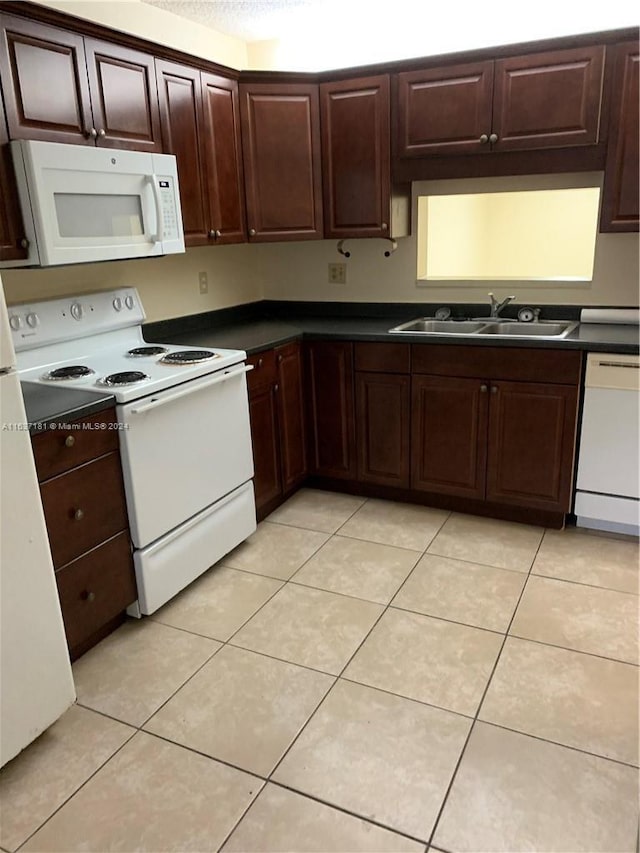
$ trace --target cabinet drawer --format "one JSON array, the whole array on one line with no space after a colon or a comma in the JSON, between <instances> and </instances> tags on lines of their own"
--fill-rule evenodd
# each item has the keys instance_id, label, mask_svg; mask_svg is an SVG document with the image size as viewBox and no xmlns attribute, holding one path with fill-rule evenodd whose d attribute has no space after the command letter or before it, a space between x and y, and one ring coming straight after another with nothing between
<instances>
[{"instance_id":1,"label":"cabinet drawer","mask_svg":"<svg viewBox=\"0 0 640 853\"><path fill-rule=\"evenodd\" d=\"M136 600L137 595L130 543L128 533L124 531L72 562L56 573L56 578L69 650L77 647Z\"/></svg>"},{"instance_id":2,"label":"cabinet drawer","mask_svg":"<svg viewBox=\"0 0 640 853\"><path fill-rule=\"evenodd\" d=\"M54 565L59 568L110 537L128 527L119 453L112 453L49 480L41 485L41 494Z\"/></svg>"},{"instance_id":3,"label":"cabinet drawer","mask_svg":"<svg viewBox=\"0 0 640 853\"><path fill-rule=\"evenodd\" d=\"M247 364L253 365L254 369L247 374L247 380L248 390L251 391L256 388L275 383L277 373L276 366L275 351L271 349L247 357Z\"/></svg>"},{"instance_id":4,"label":"cabinet drawer","mask_svg":"<svg viewBox=\"0 0 640 853\"><path fill-rule=\"evenodd\" d=\"M70 429L56 429L33 436L32 444L38 478L41 482L69 470L97 457L118 449L118 431L108 428L116 422L115 409L110 409L101 413L91 415L73 422ZM101 428L104 423L105 428Z\"/></svg>"},{"instance_id":5,"label":"cabinet drawer","mask_svg":"<svg viewBox=\"0 0 640 853\"><path fill-rule=\"evenodd\" d=\"M358 371L392 373L410 373L410 349L409 344L393 343L356 343L354 347L355 361L355 369Z\"/></svg>"},{"instance_id":6,"label":"cabinet drawer","mask_svg":"<svg viewBox=\"0 0 640 853\"><path fill-rule=\"evenodd\" d=\"M489 347L438 345L418 345L412 345L412 373L477 378L540 382L574 385L580 382L582 353L576 350L565 351L507 347Z\"/></svg>"}]
</instances>

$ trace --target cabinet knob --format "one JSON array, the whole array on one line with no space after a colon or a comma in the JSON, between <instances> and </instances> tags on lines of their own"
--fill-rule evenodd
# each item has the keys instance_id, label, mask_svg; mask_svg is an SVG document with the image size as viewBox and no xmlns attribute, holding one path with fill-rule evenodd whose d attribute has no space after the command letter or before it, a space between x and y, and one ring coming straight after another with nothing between
<instances>
[{"instance_id":1,"label":"cabinet knob","mask_svg":"<svg viewBox=\"0 0 640 853\"><path fill-rule=\"evenodd\" d=\"M67 435L64 442L65 447L70 448L74 446L75 444L75 437L72 435Z\"/></svg>"},{"instance_id":2,"label":"cabinet knob","mask_svg":"<svg viewBox=\"0 0 640 853\"><path fill-rule=\"evenodd\" d=\"M381 225L381 230L385 231L388 229L388 225L386 222L382 222Z\"/></svg>"},{"instance_id":3,"label":"cabinet knob","mask_svg":"<svg viewBox=\"0 0 640 853\"><path fill-rule=\"evenodd\" d=\"M274 386L274 391L277 392L279 391L279 386L280 385L276 384Z\"/></svg>"},{"instance_id":4,"label":"cabinet knob","mask_svg":"<svg viewBox=\"0 0 640 853\"><path fill-rule=\"evenodd\" d=\"M90 591L84 591L81 595L82 599L88 602L92 602L95 600L96 596L94 592Z\"/></svg>"},{"instance_id":5,"label":"cabinet knob","mask_svg":"<svg viewBox=\"0 0 640 853\"><path fill-rule=\"evenodd\" d=\"M85 131L85 135L87 138L96 139L98 135L98 133L96 129L92 127L91 128Z\"/></svg>"},{"instance_id":6,"label":"cabinet knob","mask_svg":"<svg viewBox=\"0 0 640 853\"><path fill-rule=\"evenodd\" d=\"M25 236L18 241L18 246L23 249L27 249L29 246L29 241Z\"/></svg>"},{"instance_id":7,"label":"cabinet knob","mask_svg":"<svg viewBox=\"0 0 640 853\"><path fill-rule=\"evenodd\" d=\"M497 142L499 137L496 133L492 133L489 137L489 142L493 144Z\"/></svg>"},{"instance_id":8,"label":"cabinet knob","mask_svg":"<svg viewBox=\"0 0 640 853\"><path fill-rule=\"evenodd\" d=\"M84 512L80 509L76 509L73 515L74 520L79 521L83 519L84 517Z\"/></svg>"},{"instance_id":9,"label":"cabinet knob","mask_svg":"<svg viewBox=\"0 0 640 853\"><path fill-rule=\"evenodd\" d=\"M481 134L479 138L479 142L482 144L487 144L489 141L489 137L487 134L483 133L484 134Z\"/></svg>"},{"instance_id":10,"label":"cabinet knob","mask_svg":"<svg viewBox=\"0 0 640 853\"><path fill-rule=\"evenodd\" d=\"M492 386L491 388L491 392L492 394L496 394L498 391L498 390L497 386Z\"/></svg>"},{"instance_id":11,"label":"cabinet knob","mask_svg":"<svg viewBox=\"0 0 640 853\"><path fill-rule=\"evenodd\" d=\"M249 231L249 235L251 236L255 236L256 234L256 230L252 228L250 228Z\"/></svg>"},{"instance_id":12,"label":"cabinet knob","mask_svg":"<svg viewBox=\"0 0 640 853\"><path fill-rule=\"evenodd\" d=\"M283 357L280 353L277 358L278 363L282 363L283 359Z\"/></svg>"},{"instance_id":13,"label":"cabinet knob","mask_svg":"<svg viewBox=\"0 0 640 853\"><path fill-rule=\"evenodd\" d=\"M261 358L259 358L257 363L257 367L260 368L263 366L263 359Z\"/></svg>"},{"instance_id":14,"label":"cabinet knob","mask_svg":"<svg viewBox=\"0 0 640 853\"><path fill-rule=\"evenodd\" d=\"M217 232L214 230L212 229L208 231L208 238L213 239L217 236Z\"/></svg>"},{"instance_id":15,"label":"cabinet knob","mask_svg":"<svg viewBox=\"0 0 640 853\"><path fill-rule=\"evenodd\" d=\"M482 393L486 393L488 389L487 385L485 384L484 384L480 386L480 392Z\"/></svg>"},{"instance_id":16,"label":"cabinet knob","mask_svg":"<svg viewBox=\"0 0 640 853\"><path fill-rule=\"evenodd\" d=\"M106 133L105 129L101 128L98 132L98 136L103 139L106 135Z\"/></svg>"},{"instance_id":17,"label":"cabinet knob","mask_svg":"<svg viewBox=\"0 0 640 853\"><path fill-rule=\"evenodd\" d=\"M222 235L222 231L217 229L215 232L215 236L216 238L220 238Z\"/></svg>"}]
</instances>

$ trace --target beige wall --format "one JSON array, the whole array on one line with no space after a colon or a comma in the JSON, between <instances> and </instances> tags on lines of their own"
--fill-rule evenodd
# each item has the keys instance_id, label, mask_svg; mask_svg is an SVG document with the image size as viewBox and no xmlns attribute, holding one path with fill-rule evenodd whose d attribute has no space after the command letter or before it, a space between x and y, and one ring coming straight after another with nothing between
<instances>
[{"instance_id":1,"label":"beige wall","mask_svg":"<svg viewBox=\"0 0 640 853\"><path fill-rule=\"evenodd\" d=\"M187 53L237 69L247 68L247 44L241 40L137 0L34 0L40 4L111 28L183 51Z\"/></svg>"}]
</instances>

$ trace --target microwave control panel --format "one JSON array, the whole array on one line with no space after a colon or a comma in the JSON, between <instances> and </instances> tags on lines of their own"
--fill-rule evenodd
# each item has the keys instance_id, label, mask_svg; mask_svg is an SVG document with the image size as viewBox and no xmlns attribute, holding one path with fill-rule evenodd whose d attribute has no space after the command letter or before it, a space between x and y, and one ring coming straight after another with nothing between
<instances>
[{"instance_id":1,"label":"microwave control panel","mask_svg":"<svg viewBox=\"0 0 640 853\"><path fill-rule=\"evenodd\" d=\"M158 176L157 181L161 202L163 221L163 239L175 239L179 238L180 234L175 198L175 183L173 177L169 176Z\"/></svg>"}]
</instances>

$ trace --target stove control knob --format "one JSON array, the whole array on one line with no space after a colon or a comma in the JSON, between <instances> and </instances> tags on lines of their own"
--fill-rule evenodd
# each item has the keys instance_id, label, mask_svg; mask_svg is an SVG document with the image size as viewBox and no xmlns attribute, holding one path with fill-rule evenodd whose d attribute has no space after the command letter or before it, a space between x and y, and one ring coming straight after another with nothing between
<instances>
[{"instance_id":1,"label":"stove control knob","mask_svg":"<svg viewBox=\"0 0 640 853\"><path fill-rule=\"evenodd\" d=\"M9 322L10 326L13 331L18 331L22 326L22 318L18 315L11 315Z\"/></svg>"},{"instance_id":2,"label":"stove control knob","mask_svg":"<svg viewBox=\"0 0 640 853\"><path fill-rule=\"evenodd\" d=\"M73 302L70 307L70 312L73 318L78 321L82 319L84 312L83 306L78 302Z\"/></svg>"},{"instance_id":3,"label":"stove control knob","mask_svg":"<svg viewBox=\"0 0 640 853\"><path fill-rule=\"evenodd\" d=\"M33 312L29 312L26 317L26 322L31 328L35 328L41 322L37 314Z\"/></svg>"},{"instance_id":4,"label":"stove control knob","mask_svg":"<svg viewBox=\"0 0 640 853\"><path fill-rule=\"evenodd\" d=\"M133 296L129 295L125 297L125 304L128 309L133 309L134 305L134 301Z\"/></svg>"},{"instance_id":5,"label":"stove control knob","mask_svg":"<svg viewBox=\"0 0 640 853\"><path fill-rule=\"evenodd\" d=\"M122 300L120 297L116 297L113 301L113 306L116 311L121 311L123 306L122 304Z\"/></svg>"}]
</instances>

